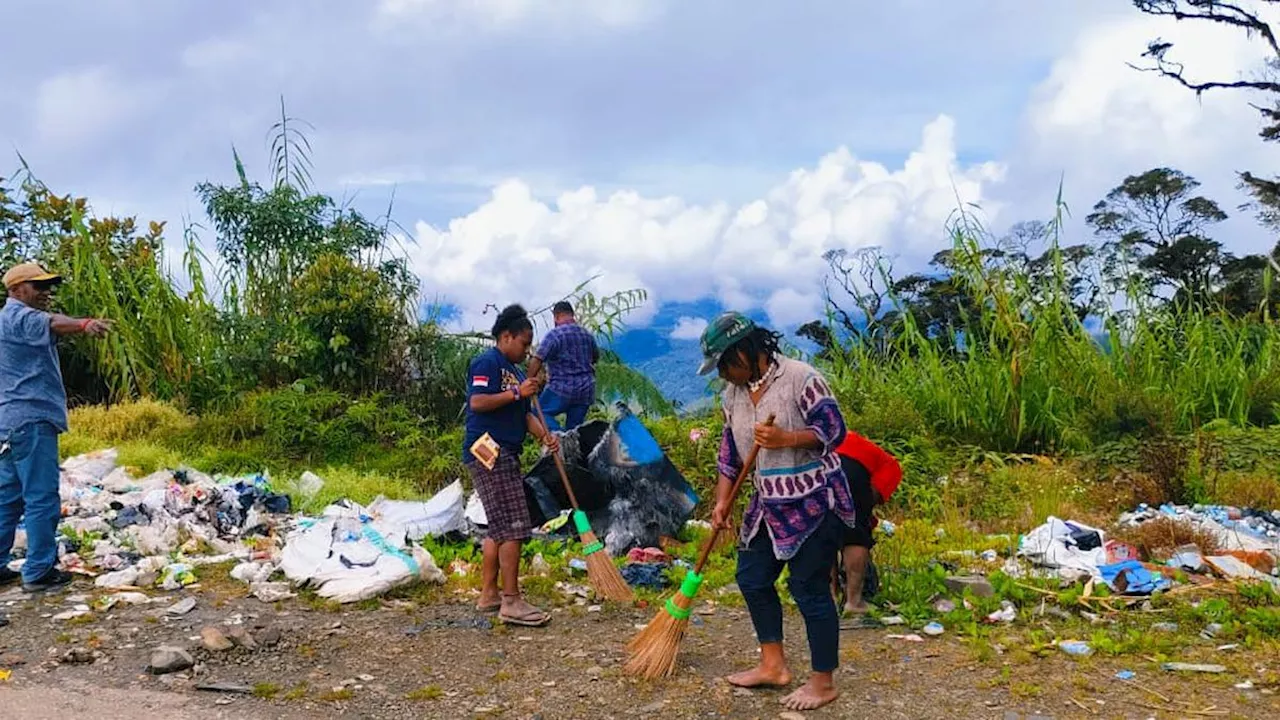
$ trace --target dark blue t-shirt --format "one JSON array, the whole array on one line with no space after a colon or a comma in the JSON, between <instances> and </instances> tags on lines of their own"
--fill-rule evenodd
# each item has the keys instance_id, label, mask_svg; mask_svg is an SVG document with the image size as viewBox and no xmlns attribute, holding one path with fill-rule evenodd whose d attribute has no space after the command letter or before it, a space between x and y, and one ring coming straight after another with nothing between
<instances>
[{"instance_id":1,"label":"dark blue t-shirt","mask_svg":"<svg viewBox=\"0 0 1280 720\"><path fill-rule=\"evenodd\" d=\"M467 379L467 400L465 414L465 435L463 447L463 462L469 463L474 461L470 448L486 431L503 450L519 456L527 433L527 417L530 407L528 397L508 404L493 412L479 413L471 410L470 397L476 394L488 394L509 393L525 379L523 372L503 356L497 348L491 348L475 358L470 364Z\"/></svg>"}]
</instances>

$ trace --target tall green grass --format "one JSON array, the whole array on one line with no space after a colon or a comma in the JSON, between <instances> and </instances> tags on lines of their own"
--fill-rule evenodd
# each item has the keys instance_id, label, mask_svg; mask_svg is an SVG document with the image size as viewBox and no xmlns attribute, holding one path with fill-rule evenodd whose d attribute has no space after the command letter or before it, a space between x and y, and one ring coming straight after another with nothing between
<instances>
[{"instance_id":1,"label":"tall green grass","mask_svg":"<svg viewBox=\"0 0 1280 720\"><path fill-rule=\"evenodd\" d=\"M1101 313L1096 332L1079 320L1072 306L1059 250L1060 219L1051 225L1050 251L1056 260L1051 278L1033 278L988 261L984 251L995 244L974 218L962 213L950 228L954 256L959 260L953 279L976 297L979 311L948 331L950 338L927 337L904 311L900 330L886 343L852 342L832 353L825 367L852 426L882 438L903 440L925 435L999 451L1048 453L1084 450L1123 436L1188 432L1214 420L1241 426L1273 424L1280 395L1280 369L1277 365L1280 331L1263 308L1250 317L1234 317L1203 307L1156 306L1131 299ZM900 298L889 298L901 310Z\"/></svg>"}]
</instances>

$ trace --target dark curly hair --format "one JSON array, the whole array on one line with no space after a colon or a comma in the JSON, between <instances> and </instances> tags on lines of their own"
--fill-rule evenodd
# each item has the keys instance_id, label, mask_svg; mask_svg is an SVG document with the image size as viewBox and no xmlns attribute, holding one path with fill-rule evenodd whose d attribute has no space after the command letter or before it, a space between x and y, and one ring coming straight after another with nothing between
<instances>
[{"instance_id":1,"label":"dark curly hair","mask_svg":"<svg viewBox=\"0 0 1280 720\"><path fill-rule=\"evenodd\" d=\"M746 362L751 374L751 380L756 381L760 379L759 358L770 358L781 354L780 340L784 338L782 334L760 327L755 327L747 336L730 346L720 358L718 368L722 373L727 367L740 365L739 352Z\"/></svg>"},{"instance_id":2,"label":"dark curly hair","mask_svg":"<svg viewBox=\"0 0 1280 720\"><path fill-rule=\"evenodd\" d=\"M504 333L517 335L525 331L532 331L533 327L526 310L520 304L513 304L505 307L499 313L492 328L492 336L496 340Z\"/></svg>"}]
</instances>

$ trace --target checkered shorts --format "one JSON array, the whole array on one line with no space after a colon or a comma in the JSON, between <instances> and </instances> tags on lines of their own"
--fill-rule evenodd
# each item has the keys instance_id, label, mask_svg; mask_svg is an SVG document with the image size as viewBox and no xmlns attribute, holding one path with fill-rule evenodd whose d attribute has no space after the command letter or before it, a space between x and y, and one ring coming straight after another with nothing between
<instances>
[{"instance_id":1,"label":"checkered shorts","mask_svg":"<svg viewBox=\"0 0 1280 720\"><path fill-rule=\"evenodd\" d=\"M531 538L531 519L526 499L523 478L520 470L518 457L504 448L500 453L492 471L475 461L466 465L485 511L487 522L487 537L497 542L525 540Z\"/></svg>"}]
</instances>

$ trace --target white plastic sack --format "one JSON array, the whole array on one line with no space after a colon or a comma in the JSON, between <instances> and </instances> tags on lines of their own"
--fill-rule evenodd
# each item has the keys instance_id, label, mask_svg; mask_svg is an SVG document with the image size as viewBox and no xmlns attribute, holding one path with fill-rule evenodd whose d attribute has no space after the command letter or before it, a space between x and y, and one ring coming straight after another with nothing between
<instances>
[{"instance_id":1,"label":"white plastic sack","mask_svg":"<svg viewBox=\"0 0 1280 720\"><path fill-rule=\"evenodd\" d=\"M289 538L281 555L280 569L296 584L314 586L319 596L347 603L378 596L393 588L418 580L443 584L445 578L428 553L418 547L406 548L404 527L390 526L376 521L360 522L360 507L329 506L325 516L299 529Z\"/></svg>"},{"instance_id":2,"label":"white plastic sack","mask_svg":"<svg viewBox=\"0 0 1280 720\"><path fill-rule=\"evenodd\" d=\"M476 526L487 527L487 517L482 503L477 493L473 492L468 500L465 511L465 518Z\"/></svg>"},{"instance_id":3,"label":"white plastic sack","mask_svg":"<svg viewBox=\"0 0 1280 720\"><path fill-rule=\"evenodd\" d=\"M95 579L95 586L100 588L115 589L136 586L137 581L140 574L136 567L126 568L126 569L101 575Z\"/></svg>"},{"instance_id":4,"label":"white plastic sack","mask_svg":"<svg viewBox=\"0 0 1280 720\"><path fill-rule=\"evenodd\" d=\"M1082 575L1100 577L1099 566L1106 564L1105 542L1107 537L1103 531L1073 521L1069 524L1051 515L1045 523L1023 536L1018 553L1041 567L1058 569L1060 575L1069 579ZM1085 552L1068 541L1074 530L1097 531L1101 544L1096 548Z\"/></svg>"},{"instance_id":5,"label":"white plastic sack","mask_svg":"<svg viewBox=\"0 0 1280 720\"><path fill-rule=\"evenodd\" d=\"M403 526L409 540L416 541L426 536L441 536L454 531L462 531L466 529L464 494L461 480L456 480L425 502L409 501L394 501L379 497L368 508L370 514L388 524Z\"/></svg>"},{"instance_id":6,"label":"white plastic sack","mask_svg":"<svg viewBox=\"0 0 1280 720\"><path fill-rule=\"evenodd\" d=\"M276 569L275 564L267 562L245 562L234 567L230 573L231 577L247 584L266 582Z\"/></svg>"}]
</instances>

